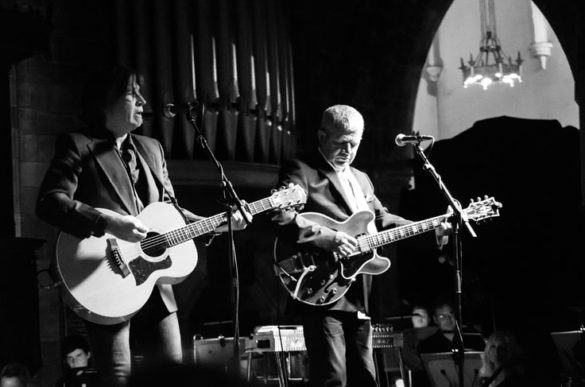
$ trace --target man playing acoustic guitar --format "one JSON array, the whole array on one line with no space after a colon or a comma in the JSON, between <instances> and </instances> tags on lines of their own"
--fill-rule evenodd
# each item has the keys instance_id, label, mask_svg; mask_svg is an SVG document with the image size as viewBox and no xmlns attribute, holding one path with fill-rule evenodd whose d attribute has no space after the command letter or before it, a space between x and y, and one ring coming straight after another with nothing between
<instances>
[{"instance_id":1,"label":"man playing acoustic guitar","mask_svg":"<svg viewBox=\"0 0 585 387\"><path fill-rule=\"evenodd\" d=\"M364 121L362 115L352 107L344 105L334 105L323 111L321 125L318 131L318 148L304 161L294 160L283 166L281 173L280 184L296 183L307 191L307 200L302 213L283 211L271 218L281 226L279 234L291 233L300 245L313 246L336 259L317 263L318 258L309 254L293 254L288 258L276 263L282 281L290 284L290 291L301 313L306 346L310 362L310 386L376 386L375 368L373 358L371 321L367 314L367 300L371 285L371 276L360 273L379 274L389 268L390 262L384 258L359 263L354 267L347 258L344 272L338 269L337 261L341 261L367 246L360 246L354 235L339 228L337 222L344 222L354 214L366 210L375 216L363 219L367 224L362 231L372 234L381 229L409 224L409 220L389 213L374 194L373 184L365 173L350 166L357 154L364 129ZM289 274L304 271L297 279Z\"/></svg>"},{"instance_id":2,"label":"man playing acoustic guitar","mask_svg":"<svg viewBox=\"0 0 585 387\"><path fill-rule=\"evenodd\" d=\"M139 274L151 271L140 280L144 287L156 272L151 268L161 265L172 266L163 250L157 250L159 237L141 245L142 251L157 256L152 262L146 259L135 259L132 263L123 259L123 249L116 246L129 242L147 241L152 230L138 217L144 209L155 204L177 208L175 217L196 221L203 219L184 209L161 202L174 202L173 188L169 179L162 146L156 139L130 133L142 125L145 100L140 91L140 76L125 67L114 67L99 72L89 83L83 98L84 120L89 126L81 132L63 134L57 138L54 157L41 185L37 205L37 216L85 243L108 234L108 251L115 253L99 260L79 259L79 270L90 276L95 276L99 269L104 267L112 279L124 284L138 283ZM103 379L102 386L122 386L126 384L131 365L130 336L130 318L149 322L160 339L160 347L152 355L182 361L182 350L175 298L170 283L156 284L156 289L145 296L145 304L133 318L133 313L109 320L105 313L100 315L87 310L84 315L98 373ZM65 286L69 292L79 288L97 303L106 298L93 296L97 289L87 289L82 278ZM127 299L121 294L113 294L105 309L133 301ZM233 212L232 223L234 229L243 229L246 223L238 212ZM68 269L76 267L72 257L64 257L63 263ZM210 222L209 232L226 230L224 226ZM112 286L98 278L94 285L101 285L107 293ZM158 216L159 220L164 221L167 216ZM105 254L103 249L98 258ZM190 241L192 251L196 253Z\"/></svg>"}]
</instances>

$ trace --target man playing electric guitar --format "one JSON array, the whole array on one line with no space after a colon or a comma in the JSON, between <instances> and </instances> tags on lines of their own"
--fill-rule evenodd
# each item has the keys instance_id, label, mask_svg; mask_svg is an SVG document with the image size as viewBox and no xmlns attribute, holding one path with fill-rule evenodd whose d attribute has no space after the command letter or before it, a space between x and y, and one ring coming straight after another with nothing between
<instances>
[{"instance_id":1,"label":"man playing electric guitar","mask_svg":"<svg viewBox=\"0 0 585 387\"><path fill-rule=\"evenodd\" d=\"M409 224L409 220L387 212L375 195L373 185L366 174L350 166L356 156L364 129L364 121L362 115L352 107L344 105L334 105L323 111L321 125L318 131L318 147L305 161L295 160L283 166L281 173L280 184L296 183L307 191L307 200L302 213L287 211L278 213L272 220L282 226L280 230L282 234L293 232L300 242L331 252L336 259L346 258L359 248L357 239L348 233L330 228L314 221L308 216L303 216L304 212L320 213L338 222L343 222L356 212L367 210L374 214L374 221L367 225L368 233L376 233L376 226L382 229ZM371 285L371 276L360 274L355 277L356 281L342 297L330 303L324 295L312 305L297 303L301 312L306 345L310 361L310 386L334 385L339 386L376 386L370 319L367 314L367 301ZM388 268L389 262L382 271Z\"/></svg>"},{"instance_id":2,"label":"man playing electric guitar","mask_svg":"<svg viewBox=\"0 0 585 387\"><path fill-rule=\"evenodd\" d=\"M146 102L140 91L141 79L135 72L123 67L115 67L99 73L90 82L83 97L84 119L89 126L81 132L63 134L57 139L54 157L41 185L37 205L37 216L67 233L84 240L107 235L125 242L139 242L145 240L151 231L137 216L148 206L160 202L174 202L173 188L169 179L162 147L158 140L130 133L142 125L143 108ZM154 336L160 337L160 346L154 355L178 361L182 360L182 350L175 298L170 284L159 284L138 314L132 319L109 325L85 321L99 375L104 386L121 386L126 385L131 366L130 337L130 321L136 319L147 320L155 329ZM232 218L234 229L241 229L246 225L241 215L236 212ZM177 206L177 211L190 221L203 219ZM120 263L121 272L129 270L125 263ZM117 251L113 245L110 250Z\"/></svg>"}]
</instances>

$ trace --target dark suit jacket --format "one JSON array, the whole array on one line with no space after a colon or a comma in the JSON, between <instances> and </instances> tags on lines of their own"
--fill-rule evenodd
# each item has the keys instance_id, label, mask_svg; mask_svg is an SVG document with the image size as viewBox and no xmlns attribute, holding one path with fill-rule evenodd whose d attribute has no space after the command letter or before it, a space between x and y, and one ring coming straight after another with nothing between
<instances>
[{"instance_id":1,"label":"dark suit jacket","mask_svg":"<svg viewBox=\"0 0 585 387\"><path fill-rule=\"evenodd\" d=\"M96 208L104 208L123 214L138 215L132 184L122 160L114 147L114 141L105 129L65 134L59 136L56 141L54 157L41 185L36 208L38 217L66 232L81 238L104 235L104 230L99 221L101 214ZM169 179L162 147L157 140L140 135L130 134L137 153L138 162L147 180L147 192L143 201L144 206L156 201L168 201L173 194L173 188ZM159 285L162 299L168 310L172 312L177 308L171 285ZM200 219L195 215L183 209L184 215L191 220Z\"/></svg>"},{"instance_id":2,"label":"dark suit jacket","mask_svg":"<svg viewBox=\"0 0 585 387\"><path fill-rule=\"evenodd\" d=\"M303 188L307 194L307 200L302 212L316 212L330 217L338 221L344 221L352 214L349 200L345 195L337 173L318 151L305 161L295 160L284 163L281 172L280 181L282 185L293 183L297 184ZM374 188L372 182L366 174L352 167L351 169L359 184L369 208L374 213L378 230L393 226L406 224L410 222L398 216L388 213L374 193ZM364 285L368 294L370 289L371 279L366 275L365 285L360 281L356 281L343 297L335 303L327 306L319 306L313 308L349 311L363 310L365 306L363 302ZM295 223L304 238L317 246L322 245L329 238L333 238L335 233L331 230L322 228L316 229L306 225L296 216Z\"/></svg>"}]
</instances>

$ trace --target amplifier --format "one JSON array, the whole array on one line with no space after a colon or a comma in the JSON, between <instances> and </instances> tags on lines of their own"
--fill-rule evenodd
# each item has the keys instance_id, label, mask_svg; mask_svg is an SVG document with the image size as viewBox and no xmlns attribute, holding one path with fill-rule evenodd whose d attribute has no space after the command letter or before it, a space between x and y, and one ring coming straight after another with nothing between
<instances>
[{"instance_id":1,"label":"amplifier","mask_svg":"<svg viewBox=\"0 0 585 387\"><path fill-rule=\"evenodd\" d=\"M246 342L246 352L285 352L306 351L302 326L296 325L289 326L260 326L255 328L254 332ZM372 329L373 349L390 348L402 348L404 345L404 340L402 332L393 332L393 326L386 324L373 324Z\"/></svg>"},{"instance_id":2,"label":"amplifier","mask_svg":"<svg viewBox=\"0 0 585 387\"><path fill-rule=\"evenodd\" d=\"M393 327L388 324L374 324L372 327L372 335L373 347L374 349L389 348L402 348L404 345L404 340L402 332L393 332Z\"/></svg>"},{"instance_id":3,"label":"amplifier","mask_svg":"<svg viewBox=\"0 0 585 387\"><path fill-rule=\"evenodd\" d=\"M253 333L247 341L246 348L246 352L289 352L306 351L302 326L296 325L290 325L288 326L260 326L255 328Z\"/></svg>"}]
</instances>

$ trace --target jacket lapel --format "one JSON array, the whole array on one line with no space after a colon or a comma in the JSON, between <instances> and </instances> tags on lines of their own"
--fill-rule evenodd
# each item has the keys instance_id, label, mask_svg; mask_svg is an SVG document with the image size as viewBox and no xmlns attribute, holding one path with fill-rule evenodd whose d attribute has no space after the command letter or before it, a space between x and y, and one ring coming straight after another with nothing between
<instances>
[{"instance_id":1,"label":"jacket lapel","mask_svg":"<svg viewBox=\"0 0 585 387\"><path fill-rule=\"evenodd\" d=\"M160 168L156 168L157 163L155 161L153 157L154 152L149 152L141 141L140 141L135 137L133 137L133 142L138 154L138 159L144 172L148 182L147 186L148 188L149 203L156 201L162 200L162 186L159 191L159 185L163 184L163 178L160 173ZM151 173L146 173L149 169Z\"/></svg>"},{"instance_id":2,"label":"jacket lapel","mask_svg":"<svg viewBox=\"0 0 585 387\"><path fill-rule=\"evenodd\" d=\"M122 161L108 140L96 140L88 144L89 151L93 154L108 180L129 214L137 215L137 210L132 187L130 180Z\"/></svg>"},{"instance_id":3,"label":"jacket lapel","mask_svg":"<svg viewBox=\"0 0 585 387\"><path fill-rule=\"evenodd\" d=\"M364 195L364 198L368 204L371 202L372 194L372 190L369 179L368 178L364 176L364 173L352 167L350 167L353 174L355 178L358 183L361 190Z\"/></svg>"}]
</instances>

